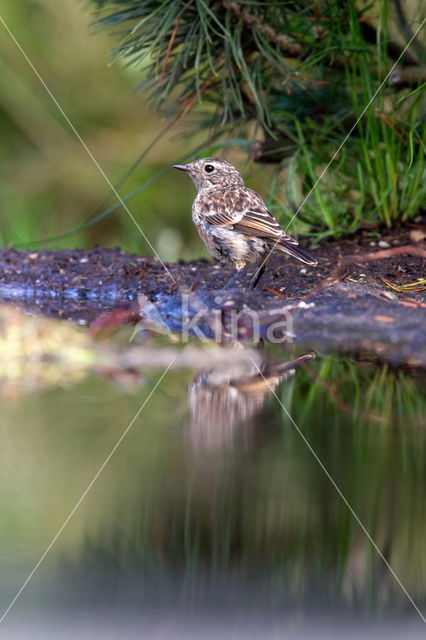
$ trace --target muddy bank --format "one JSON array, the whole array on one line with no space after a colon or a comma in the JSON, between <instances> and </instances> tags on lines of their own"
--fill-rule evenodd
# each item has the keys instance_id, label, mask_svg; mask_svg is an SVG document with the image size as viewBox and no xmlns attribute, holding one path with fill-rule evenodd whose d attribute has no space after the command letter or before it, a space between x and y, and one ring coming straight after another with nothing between
<instances>
[{"instance_id":1,"label":"muddy bank","mask_svg":"<svg viewBox=\"0 0 426 640\"><path fill-rule=\"evenodd\" d=\"M143 294L143 306L148 305L148 317L153 307L172 331L180 332L182 328L181 305L182 293L188 296L190 316L198 313L201 307L207 311L221 311L224 324L231 308L239 310L247 306L259 313L261 328L265 336L269 325L291 313L293 341L312 349L326 351L336 348L353 351L371 349L392 362L426 366L426 245L423 237L424 227L417 225L375 237L366 232L354 238L324 242L309 251L319 260L318 268L311 268L279 255L272 255L265 274L255 291L240 287L224 292L219 291L232 274L232 269L204 259L187 263L167 264L168 273L158 260L126 253L118 249L20 251L12 249L0 249L0 299L46 315L70 319L81 324L91 323L103 313L116 309L134 311L139 308L138 295ZM241 319L242 336L251 337L246 321ZM201 321L206 329L211 328L207 314Z\"/></svg>"}]
</instances>

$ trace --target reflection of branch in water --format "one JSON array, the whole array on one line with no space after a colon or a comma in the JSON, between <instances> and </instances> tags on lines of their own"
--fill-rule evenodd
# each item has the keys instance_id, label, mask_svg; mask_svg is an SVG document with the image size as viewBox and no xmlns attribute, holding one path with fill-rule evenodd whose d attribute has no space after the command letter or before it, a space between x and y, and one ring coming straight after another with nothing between
<instances>
[{"instance_id":1,"label":"reflection of branch in water","mask_svg":"<svg viewBox=\"0 0 426 640\"><path fill-rule=\"evenodd\" d=\"M244 425L244 439L248 437L254 428L253 419L262 407L265 400L276 388L280 383L293 375L298 367L316 356L310 353L284 363L266 363L261 367L262 375L254 364L238 363L202 369L198 372L189 386L189 397L190 419L188 430L188 438L196 451L219 451L232 446L239 425Z\"/></svg>"}]
</instances>

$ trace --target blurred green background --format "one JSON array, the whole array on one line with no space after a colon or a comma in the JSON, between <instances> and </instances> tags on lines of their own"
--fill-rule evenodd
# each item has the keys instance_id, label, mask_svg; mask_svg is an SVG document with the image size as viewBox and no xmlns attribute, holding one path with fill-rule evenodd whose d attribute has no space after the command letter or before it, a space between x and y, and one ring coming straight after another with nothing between
<instances>
[{"instance_id":1,"label":"blurred green background","mask_svg":"<svg viewBox=\"0 0 426 640\"><path fill-rule=\"evenodd\" d=\"M129 216L122 208L95 225L66 239L37 244L33 242L57 236L74 229L91 215L109 192L109 186L71 129L4 26L0 23L0 132L2 143L0 149L0 244L8 246L29 243L27 249L38 246L57 248L94 245L115 246L148 255L153 254ZM87 3L72 1L58 4L55 0L17 2L6 0L2 4L2 16L15 37L111 182L116 185L142 151L164 130L165 134L118 192L123 197L160 171L189 153L188 144L179 137L180 127L172 129L160 116L148 109L142 95L134 91L141 74L131 67L109 63L108 55L113 43L105 32L95 33ZM194 189L192 183L179 173L171 171L159 177L139 195L132 199L128 206L152 244L165 260L204 255L204 249L198 241L191 221L190 210ZM114 196L99 211L117 202Z\"/></svg>"}]
</instances>

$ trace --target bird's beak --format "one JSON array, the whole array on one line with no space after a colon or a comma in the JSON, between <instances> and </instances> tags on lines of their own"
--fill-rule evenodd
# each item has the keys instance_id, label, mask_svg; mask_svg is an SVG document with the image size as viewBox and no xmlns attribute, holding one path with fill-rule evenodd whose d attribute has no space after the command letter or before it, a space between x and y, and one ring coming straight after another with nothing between
<instances>
[{"instance_id":1,"label":"bird's beak","mask_svg":"<svg viewBox=\"0 0 426 640\"><path fill-rule=\"evenodd\" d=\"M188 165L180 165L176 164L178 165L172 165L172 167L185 172L190 172L190 167L189 169Z\"/></svg>"}]
</instances>

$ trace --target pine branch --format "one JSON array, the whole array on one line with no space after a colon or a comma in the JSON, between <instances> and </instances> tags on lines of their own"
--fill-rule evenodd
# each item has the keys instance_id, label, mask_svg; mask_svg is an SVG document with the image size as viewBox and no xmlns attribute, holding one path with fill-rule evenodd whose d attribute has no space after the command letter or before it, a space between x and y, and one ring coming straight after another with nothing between
<instances>
[{"instance_id":1,"label":"pine branch","mask_svg":"<svg viewBox=\"0 0 426 640\"><path fill-rule=\"evenodd\" d=\"M229 9L237 18L242 20L246 27L252 30L256 30L260 33L264 34L270 41L279 46L283 53L290 57L299 57L304 53L304 49L302 45L290 36L279 32L263 21L260 16L252 14L247 8L242 7L239 3L228 0L223 0L222 3L225 9Z\"/></svg>"}]
</instances>

